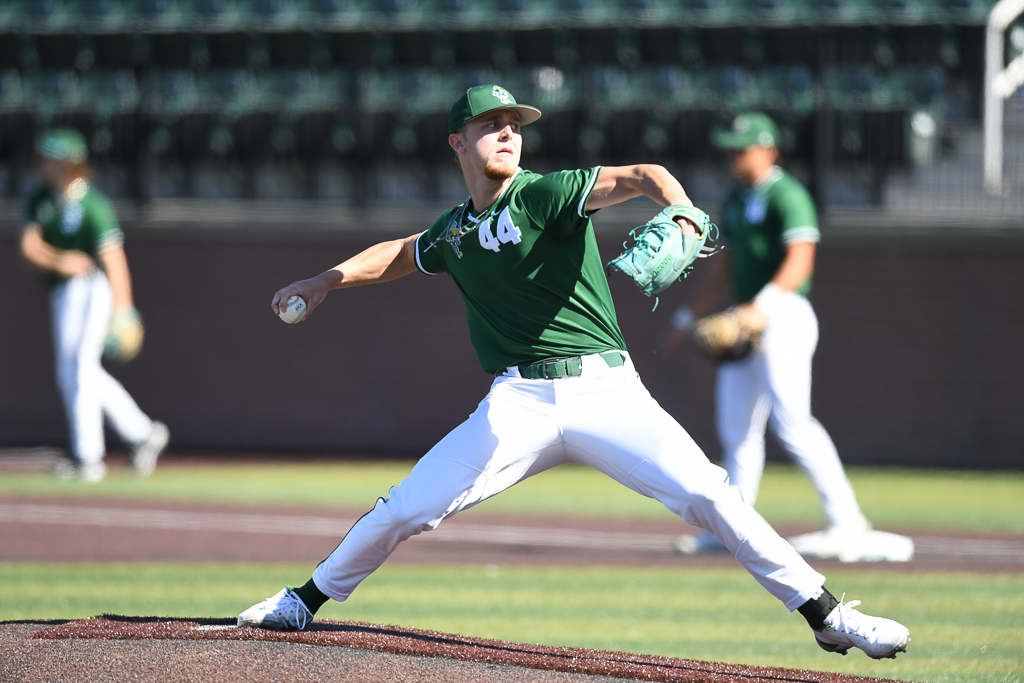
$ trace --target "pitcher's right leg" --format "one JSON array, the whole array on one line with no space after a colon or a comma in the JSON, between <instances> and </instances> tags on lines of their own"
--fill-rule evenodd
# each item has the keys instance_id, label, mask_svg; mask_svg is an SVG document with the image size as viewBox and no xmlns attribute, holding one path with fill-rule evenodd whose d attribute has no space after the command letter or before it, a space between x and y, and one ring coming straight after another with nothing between
<instances>
[{"instance_id":1,"label":"pitcher's right leg","mask_svg":"<svg viewBox=\"0 0 1024 683\"><path fill-rule=\"evenodd\" d=\"M405 480L391 489L388 499L380 498L372 510L356 523L339 546L314 572L313 580L319 590L334 600L344 601L359 583L381 565L400 543L413 535L435 528L447 517L472 506L512 486L526 476L541 452L559 441L558 425L554 418L552 382L503 377L496 380L490 392L469 419L446 436L419 461Z\"/></svg>"}]
</instances>

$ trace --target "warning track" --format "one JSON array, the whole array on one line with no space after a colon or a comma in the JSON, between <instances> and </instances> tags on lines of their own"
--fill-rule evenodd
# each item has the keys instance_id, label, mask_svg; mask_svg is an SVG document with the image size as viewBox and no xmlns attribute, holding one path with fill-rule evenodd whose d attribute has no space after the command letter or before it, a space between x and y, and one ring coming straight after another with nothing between
<instances>
[{"instance_id":1,"label":"warning track","mask_svg":"<svg viewBox=\"0 0 1024 683\"><path fill-rule=\"evenodd\" d=\"M353 622L317 621L305 632L281 633L234 627L234 619L182 619L107 616L52 624L23 622L0 623L0 646L9 655L0 665L3 680L128 680L157 673L160 681L202 680L212 671L218 680L347 681L351 683L388 680L415 681L595 681L628 680L721 683L784 681L791 683L859 683L877 680L843 674L733 665L654 656L486 640L437 632ZM46 654L46 666L40 666L40 656Z\"/></svg>"},{"instance_id":2,"label":"warning track","mask_svg":"<svg viewBox=\"0 0 1024 683\"><path fill-rule=\"evenodd\" d=\"M221 561L319 561L348 530L363 511L283 510L273 513L253 512L251 508L91 499L82 500L0 497L0 561L200 560ZM717 564L735 566L735 560L727 555L683 559L672 551L677 535L696 531L681 522L497 516L466 514L450 519L434 531L413 537L396 552L393 561L418 562L525 564L696 565ZM887 569L1009 571L1024 571L1024 536L966 536L913 534L917 552L911 563L873 564ZM782 528L784 535L807 530ZM187 536L188 543L175 542Z\"/></svg>"}]
</instances>

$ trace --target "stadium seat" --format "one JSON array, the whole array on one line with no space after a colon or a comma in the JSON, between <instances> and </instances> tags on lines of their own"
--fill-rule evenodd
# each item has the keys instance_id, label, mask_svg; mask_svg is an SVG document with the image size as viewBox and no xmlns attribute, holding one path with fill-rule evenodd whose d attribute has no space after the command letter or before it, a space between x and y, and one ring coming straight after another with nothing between
<instances>
[{"instance_id":1,"label":"stadium seat","mask_svg":"<svg viewBox=\"0 0 1024 683\"><path fill-rule=\"evenodd\" d=\"M536 106L544 112L572 111L578 108L580 101L580 79L578 71L566 72L554 66L539 66L531 68L519 68L501 75L498 82L504 84L518 99Z\"/></svg>"},{"instance_id":2,"label":"stadium seat","mask_svg":"<svg viewBox=\"0 0 1024 683\"><path fill-rule=\"evenodd\" d=\"M244 117L260 111L261 95L255 76L252 72L244 69L214 69L199 75L196 79L196 88L200 111L216 113L229 119Z\"/></svg>"},{"instance_id":3,"label":"stadium seat","mask_svg":"<svg viewBox=\"0 0 1024 683\"><path fill-rule=\"evenodd\" d=\"M313 25L314 17L313 10L307 0L249 0L249 6L246 12L249 18L250 22L262 29L277 30L308 30L309 26Z\"/></svg>"},{"instance_id":4,"label":"stadium seat","mask_svg":"<svg viewBox=\"0 0 1024 683\"><path fill-rule=\"evenodd\" d=\"M693 25L697 27L739 25L749 20L751 12L741 3L728 0L684 0L686 9L691 11L686 13L693 21Z\"/></svg>"},{"instance_id":5,"label":"stadium seat","mask_svg":"<svg viewBox=\"0 0 1024 683\"><path fill-rule=\"evenodd\" d=\"M21 6L10 1L9 3L0 3L0 31L7 33L15 33L25 23L26 18Z\"/></svg>"},{"instance_id":6,"label":"stadium seat","mask_svg":"<svg viewBox=\"0 0 1024 683\"><path fill-rule=\"evenodd\" d=\"M894 68L886 77L886 85L889 91L893 93L896 104L902 109L929 107L944 99L946 78L943 69L937 66L923 66L915 65Z\"/></svg>"},{"instance_id":7,"label":"stadium seat","mask_svg":"<svg viewBox=\"0 0 1024 683\"><path fill-rule=\"evenodd\" d=\"M196 85L194 74L188 70L161 70L150 72L144 77L142 89L143 93L142 108L145 113L158 119L178 117L200 111L200 100Z\"/></svg>"},{"instance_id":8,"label":"stadium seat","mask_svg":"<svg viewBox=\"0 0 1024 683\"><path fill-rule=\"evenodd\" d=\"M816 0L750 0L750 10L753 16L757 19L756 23L760 25L775 26L812 25L817 24L816 7Z\"/></svg>"},{"instance_id":9,"label":"stadium seat","mask_svg":"<svg viewBox=\"0 0 1024 683\"><path fill-rule=\"evenodd\" d=\"M14 68L0 71L0 113L7 113L17 111L21 108L22 102L22 91L21 78L20 73Z\"/></svg>"},{"instance_id":10,"label":"stadium seat","mask_svg":"<svg viewBox=\"0 0 1024 683\"><path fill-rule=\"evenodd\" d=\"M641 105L634 93L629 75L620 69L608 66L603 66L583 70L583 98L587 111L595 111L614 112L639 108Z\"/></svg>"},{"instance_id":11,"label":"stadium seat","mask_svg":"<svg viewBox=\"0 0 1024 683\"><path fill-rule=\"evenodd\" d=\"M823 90L824 102L836 109L845 111L858 110L881 110L890 109L892 105L892 94L886 86L884 80L872 64L842 64L825 69L823 76Z\"/></svg>"},{"instance_id":12,"label":"stadium seat","mask_svg":"<svg viewBox=\"0 0 1024 683\"><path fill-rule=\"evenodd\" d=\"M637 102L651 111L668 114L692 108L696 105L696 97L691 78L687 71L675 64L645 66L632 73L630 77L634 84Z\"/></svg>"},{"instance_id":13,"label":"stadium seat","mask_svg":"<svg viewBox=\"0 0 1024 683\"><path fill-rule=\"evenodd\" d=\"M454 101L470 86L498 81L498 74L486 69L455 69L443 72L431 68L415 67L397 67L388 69L362 71L359 76L358 84L360 109L372 113L399 112L412 117L418 117L430 113L447 113Z\"/></svg>"},{"instance_id":14,"label":"stadium seat","mask_svg":"<svg viewBox=\"0 0 1024 683\"><path fill-rule=\"evenodd\" d=\"M803 65L781 65L764 68L756 74L759 107L771 110L787 110L802 114L810 113L818 106L820 97L818 88L810 69Z\"/></svg>"},{"instance_id":15,"label":"stadium seat","mask_svg":"<svg viewBox=\"0 0 1024 683\"><path fill-rule=\"evenodd\" d=\"M23 106L43 119L59 114L75 111L78 107L78 79L74 70L42 70L31 74L23 74L22 79L22 96Z\"/></svg>"},{"instance_id":16,"label":"stadium seat","mask_svg":"<svg viewBox=\"0 0 1024 683\"><path fill-rule=\"evenodd\" d=\"M84 73L79 79L79 106L83 109L95 114L101 118L134 112L138 108L139 94L134 73L131 69L96 69Z\"/></svg>"},{"instance_id":17,"label":"stadium seat","mask_svg":"<svg viewBox=\"0 0 1024 683\"><path fill-rule=\"evenodd\" d=\"M849 24L856 25L875 24L882 21L883 14L879 7L871 0L817 0L817 10L819 22L829 25L836 25Z\"/></svg>"},{"instance_id":18,"label":"stadium seat","mask_svg":"<svg viewBox=\"0 0 1024 683\"><path fill-rule=\"evenodd\" d=\"M133 17L132 22L138 28L149 31L161 31L190 30L194 27L199 27L201 23L198 16L193 10L191 2L187 0L122 0L126 11Z\"/></svg>"},{"instance_id":19,"label":"stadium seat","mask_svg":"<svg viewBox=\"0 0 1024 683\"><path fill-rule=\"evenodd\" d=\"M756 106L758 99L756 80L751 72L744 67L732 65L726 66L705 68L694 75L696 97L694 103L697 108L735 111L742 111Z\"/></svg>"},{"instance_id":20,"label":"stadium seat","mask_svg":"<svg viewBox=\"0 0 1024 683\"><path fill-rule=\"evenodd\" d=\"M350 103L351 77L349 70L333 69L322 74L314 70L300 69L275 69L257 76L259 90L261 94L259 107L261 111L281 112L297 116L315 112L333 112Z\"/></svg>"}]
</instances>

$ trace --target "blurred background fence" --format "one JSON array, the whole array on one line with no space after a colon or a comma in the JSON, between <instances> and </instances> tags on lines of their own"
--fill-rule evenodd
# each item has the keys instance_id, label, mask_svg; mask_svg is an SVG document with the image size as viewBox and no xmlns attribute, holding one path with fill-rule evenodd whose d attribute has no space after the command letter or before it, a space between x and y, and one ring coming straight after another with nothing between
<instances>
[{"instance_id":1,"label":"blurred background fence","mask_svg":"<svg viewBox=\"0 0 1024 683\"><path fill-rule=\"evenodd\" d=\"M171 424L175 448L421 453L472 410L489 383L476 364L456 290L447 279L414 279L333 298L315 321L287 328L268 312L274 289L318 271L383 238L414 233L466 195L465 185L447 144L447 109L466 86L497 81L545 114L524 131L524 166L539 171L596 164L664 163L712 216L731 184L725 159L709 145L709 133L740 110L759 107L781 123L783 164L810 187L822 211L824 233L813 295L823 331L815 368L815 408L848 462L1020 468L1024 462L1024 368L1017 347L1024 336L1024 98L1019 91L1005 102L1004 193L996 199L982 193L982 108L985 22L994 0L7 0L0 3L0 285L18 311L0 329L0 447L62 444L65 426L52 377L44 288L16 255L22 198L35 183L32 145L40 129L59 124L82 129L90 142L94 181L117 205L149 338L137 362L114 369L148 411ZM714 455L712 368L691 355L668 360L659 349L671 309L700 284L700 268L692 280L669 291L657 312L633 287L611 278L624 330L638 367L656 397ZM648 219L652 206L639 201L600 212L596 221L602 252L611 258L628 229ZM1024 20L1007 30L1006 60L1024 52Z\"/></svg>"},{"instance_id":2,"label":"blurred background fence","mask_svg":"<svg viewBox=\"0 0 1024 683\"><path fill-rule=\"evenodd\" d=\"M740 109L762 108L780 120L785 161L811 188L822 207L864 207L906 213L1024 215L1024 97L1007 102L1004 198L986 198L981 190L981 124L984 25L993 0L7 0L0 9L0 197L20 198L29 183L33 135L44 126L63 123L85 130L91 142L97 180L110 195L147 201L181 198L321 200L367 206L462 200L462 180L446 149L446 111L468 85L501 81L520 99L544 109L544 119L524 132L528 164L538 170L591 163L662 162L678 173L695 198L709 205L721 199L729 184L723 161L708 145L708 131ZM1024 23L1007 31L1007 59L1024 52Z\"/></svg>"}]
</instances>

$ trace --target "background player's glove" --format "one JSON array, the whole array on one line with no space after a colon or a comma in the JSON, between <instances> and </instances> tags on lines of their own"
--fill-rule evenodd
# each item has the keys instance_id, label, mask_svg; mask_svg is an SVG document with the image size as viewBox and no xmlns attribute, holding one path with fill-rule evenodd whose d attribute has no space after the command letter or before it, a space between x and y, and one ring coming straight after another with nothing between
<instances>
[{"instance_id":1,"label":"background player's glove","mask_svg":"<svg viewBox=\"0 0 1024 683\"><path fill-rule=\"evenodd\" d=\"M616 268L634 280L644 293L649 296L657 295L676 281L684 278L689 272L695 259L713 254L718 250L706 245L712 225L706 213L694 207L675 205L666 208L643 226L633 229L629 234L636 242L616 258L609 262L607 266ZM697 227L698 235L684 235L675 221L676 217L685 217Z\"/></svg>"},{"instance_id":2,"label":"background player's glove","mask_svg":"<svg viewBox=\"0 0 1024 683\"><path fill-rule=\"evenodd\" d=\"M744 358L759 346L764 327L753 327L735 307L725 311L707 316L696 321L692 331L692 341L696 349L703 355L714 361L735 361Z\"/></svg>"},{"instance_id":3,"label":"background player's glove","mask_svg":"<svg viewBox=\"0 0 1024 683\"><path fill-rule=\"evenodd\" d=\"M144 329L140 313L134 308L125 308L115 311L111 319L107 336L104 345L104 356L109 359L124 362L130 361L136 357L141 349L144 336Z\"/></svg>"}]
</instances>

